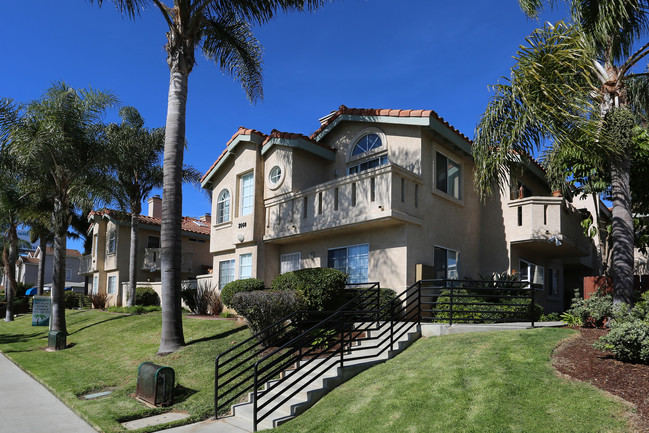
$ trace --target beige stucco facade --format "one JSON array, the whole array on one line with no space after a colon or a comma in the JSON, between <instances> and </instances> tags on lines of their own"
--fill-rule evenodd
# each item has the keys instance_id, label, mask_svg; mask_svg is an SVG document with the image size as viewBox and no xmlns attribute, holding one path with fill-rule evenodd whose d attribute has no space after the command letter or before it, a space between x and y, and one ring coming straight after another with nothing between
<instances>
[{"instance_id":1,"label":"beige stucco facade","mask_svg":"<svg viewBox=\"0 0 649 433\"><path fill-rule=\"evenodd\" d=\"M90 218L93 223L91 227L93 239L91 254L82 257L80 274L90 277L89 292L96 293L106 293L108 297L108 305L123 305L126 301L126 293L121 284L129 280L130 240L131 236L130 215L110 210L91 212ZM136 278L139 286L145 286L151 282L160 282L160 254L161 200L158 196L149 199L149 216L140 216L138 226L138 261ZM206 274L212 265L212 256L209 251L209 237L210 215L198 219L184 217L182 236L182 279L192 279L199 275Z\"/></svg>"},{"instance_id":2,"label":"beige stucco facade","mask_svg":"<svg viewBox=\"0 0 649 433\"><path fill-rule=\"evenodd\" d=\"M584 212L561 197L553 197L540 167L532 163L519 173L513 174L511 183L501 194L482 203L474 187L471 142L433 112L388 110L359 110L342 108L321 120L321 128L310 137L273 131L270 135L242 128L232 137L226 149L202 179L202 186L212 191L212 222L210 248L213 258L215 285L244 276L260 277L267 285L284 269L337 266L364 267L358 275L400 292L416 282L418 263L433 271L435 277L471 277L488 276L495 272L522 272L521 265L534 281L545 284L540 298L548 311L563 311L567 289L572 294L573 275L592 273L594 248L592 240L583 235L581 227ZM253 197L244 197L244 176L253 175ZM242 203L251 201L254 209L242 212ZM220 199L227 195L223 191L229 192L229 208Z\"/></svg>"}]
</instances>

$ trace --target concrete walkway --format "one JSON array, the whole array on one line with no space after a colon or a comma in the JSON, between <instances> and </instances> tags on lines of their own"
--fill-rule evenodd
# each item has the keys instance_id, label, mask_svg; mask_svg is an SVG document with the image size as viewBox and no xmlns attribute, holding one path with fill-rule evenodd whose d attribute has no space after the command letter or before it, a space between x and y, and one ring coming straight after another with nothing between
<instances>
[{"instance_id":1,"label":"concrete walkway","mask_svg":"<svg viewBox=\"0 0 649 433\"><path fill-rule=\"evenodd\" d=\"M94 429L40 384L3 355L0 352L0 384L1 388L0 395L0 432L59 432L82 433L97 433Z\"/></svg>"}]
</instances>

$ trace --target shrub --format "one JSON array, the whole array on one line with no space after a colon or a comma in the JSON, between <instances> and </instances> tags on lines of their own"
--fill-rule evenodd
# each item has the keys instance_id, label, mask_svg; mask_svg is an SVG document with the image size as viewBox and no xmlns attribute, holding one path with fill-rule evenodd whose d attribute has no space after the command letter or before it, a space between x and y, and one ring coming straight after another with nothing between
<instances>
[{"instance_id":1,"label":"shrub","mask_svg":"<svg viewBox=\"0 0 649 433\"><path fill-rule=\"evenodd\" d=\"M75 292L71 291L65 291L64 294L64 304L66 309L71 309L78 308L79 306L79 300Z\"/></svg>"},{"instance_id":2,"label":"shrub","mask_svg":"<svg viewBox=\"0 0 649 433\"><path fill-rule=\"evenodd\" d=\"M160 306L160 299L158 293L150 287L136 287L136 293L135 304L143 306Z\"/></svg>"},{"instance_id":3,"label":"shrub","mask_svg":"<svg viewBox=\"0 0 649 433\"><path fill-rule=\"evenodd\" d=\"M136 315L149 313L154 312L161 311L161 307L157 306L151 306L136 305L132 306L125 306L119 307L115 306L109 307L106 310L110 312L121 313L134 314Z\"/></svg>"},{"instance_id":4,"label":"shrub","mask_svg":"<svg viewBox=\"0 0 649 433\"><path fill-rule=\"evenodd\" d=\"M263 281L255 278L249 278L245 279L236 280L226 284L221 291L221 299L222 303L229 307L232 307L231 302L233 297L236 293L245 292L249 292L261 290L264 290L265 286Z\"/></svg>"},{"instance_id":5,"label":"shrub","mask_svg":"<svg viewBox=\"0 0 649 433\"><path fill-rule=\"evenodd\" d=\"M453 290L454 297L458 295L463 296L454 299L453 309L453 321L463 322L494 323L519 320L520 321L530 321L531 299L527 298L501 298L497 296L489 297L472 297L476 291L460 290ZM446 303L450 303L450 291L444 289L436 301L441 304L433 305L433 309L443 310L434 314L445 322L450 319L450 306ZM538 321L543 313L543 306L534 303L533 320ZM506 304L504 305L493 305L495 304Z\"/></svg>"},{"instance_id":6,"label":"shrub","mask_svg":"<svg viewBox=\"0 0 649 433\"><path fill-rule=\"evenodd\" d=\"M600 338L598 342L594 343L595 348L606 351L611 351L618 360L637 363L642 363L649 364L649 323L636 319L623 322L614 321L611 325L611 329L608 334Z\"/></svg>"},{"instance_id":7,"label":"shrub","mask_svg":"<svg viewBox=\"0 0 649 433\"><path fill-rule=\"evenodd\" d=\"M208 314L216 315L220 314L223 308L220 296L212 285L205 281L198 281L196 289L187 287L181 291L181 297L192 313L199 315L204 315Z\"/></svg>"},{"instance_id":8,"label":"shrub","mask_svg":"<svg viewBox=\"0 0 649 433\"><path fill-rule=\"evenodd\" d=\"M260 290L261 291L241 292L237 293L232 297L231 305L236 311L246 319L251 330L255 334L261 331L266 330L257 337L263 345L267 347L278 341L271 336L282 337L278 333L278 329L266 329L271 325L290 314L304 308L305 300L303 296L297 292L288 291Z\"/></svg>"},{"instance_id":9,"label":"shrub","mask_svg":"<svg viewBox=\"0 0 649 433\"><path fill-rule=\"evenodd\" d=\"M17 297L21 297L26 296L26 292L31 286L21 282L17 282L16 285L16 291L15 296Z\"/></svg>"},{"instance_id":10,"label":"shrub","mask_svg":"<svg viewBox=\"0 0 649 433\"><path fill-rule=\"evenodd\" d=\"M559 321L561 320L560 314L556 312L546 314L542 314L539 320L540 322Z\"/></svg>"},{"instance_id":11,"label":"shrub","mask_svg":"<svg viewBox=\"0 0 649 433\"><path fill-rule=\"evenodd\" d=\"M95 293L97 294L92 294L88 295L89 298L92 304L93 308L98 309L104 310L106 306L107 298L108 297L106 293Z\"/></svg>"},{"instance_id":12,"label":"shrub","mask_svg":"<svg viewBox=\"0 0 649 433\"><path fill-rule=\"evenodd\" d=\"M585 300L581 298L578 290L576 290L571 307L567 312L572 315L580 317L585 326L602 328L606 318L612 315L613 307L613 298L611 294L601 294L598 292L590 298Z\"/></svg>"},{"instance_id":13,"label":"shrub","mask_svg":"<svg viewBox=\"0 0 649 433\"><path fill-rule=\"evenodd\" d=\"M321 311L334 308L344 302L344 290L347 278L346 274L340 271L330 268L308 268L279 275L272 281L271 288L274 290L287 291L294 291L302 294L306 300L306 309L313 310Z\"/></svg>"}]
</instances>

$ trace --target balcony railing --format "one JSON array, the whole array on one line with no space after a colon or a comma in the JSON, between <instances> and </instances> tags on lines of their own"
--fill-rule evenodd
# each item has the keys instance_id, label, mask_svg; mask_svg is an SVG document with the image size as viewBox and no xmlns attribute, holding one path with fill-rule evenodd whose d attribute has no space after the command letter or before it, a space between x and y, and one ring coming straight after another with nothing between
<instances>
[{"instance_id":1,"label":"balcony railing","mask_svg":"<svg viewBox=\"0 0 649 433\"><path fill-rule=\"evenodd\" d=\"M580 224L583 218L581 212L561 197L534 196L521 199L513 200L508 203L509 208L505 219L506 229L511 243L519 243L540 241L552 244L556 247L574 247L586 253L590 244L583 232Z\"/></svg>"},{"instance_id":2,"label":"balcony railing","mask_svg":"<svg viewBox=\"0 0 649 433\"><path fill-rule=\"evenodd\" d=\"M91 254L87 254L89 255L85 255L80 258L79 275L85 275L92 274L95 270L95 266L93 262L93 258Z\"/></svg>"},{"instance_id":3,"label":"balcony railing","mask_svg":"<svg viewBox=\"0 0 649 433\"><path fill-rule=\"evenodd\" d=\"M151 272L161 271L161 248L145 248L145 252L143 260L142 269ZM190 273L192 272L193 260L193 253L189 252L183 252L182 255L181 268L181 272Z\"/></svg>"},{"instance_id":4,"label":"balcony railing","mask_svg":"<svg viewBox=\"0 0 649 433\"><path fill-rule=\"evenodd\" d=\"M359 223L406 221L422 225L421 214L418 208L423 181L421 177L397 165L389 164L355 174L345 176L296 193L292 193L266 200L265 205L266 217L265 240L277 239L305 233L355 225Z\"/></svg>"}]
</instances>

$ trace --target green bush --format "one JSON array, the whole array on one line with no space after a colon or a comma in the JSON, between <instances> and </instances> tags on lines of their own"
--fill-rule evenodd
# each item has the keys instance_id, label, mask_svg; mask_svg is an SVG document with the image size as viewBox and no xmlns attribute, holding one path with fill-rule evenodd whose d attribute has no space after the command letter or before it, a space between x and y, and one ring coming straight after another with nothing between
<instances>
[{"instance_id":1,"label":"green bush","mask_svg":"<svg viewBox=\"0 0 649 433\"><path fill-rule=\"evenodd\" d=\"M560 321L561 319L560 314L556 312L546 314L542 314L539 320L541 322Z\"/></svg>"},{"instance_id":2,"label":"green bush","mask_svg":"<svg viewBox=\"0 0 649 433\"><path fill-rule=\"evenodd\" d=\"M590 298L585 300L581 298L579 290L575 290L575 296L572 301L571 307L567 312L575 316L580 317L585 326L601 328L603 325L606 318L611 316L613 311L613 295L596 293Z\"/></svg>"},{"instance_id":3,"label":"green bush","mask_svg":"<svg viewBox=\"0 0 649 433\"><path fill-rule=\"evenodd\" d=\"M237 293L232 297L231 306L241 315L246 319L251 330L255 334L263 330L289 314L304 308L305 300L303 296L298 292L291 291L259 290L258 291L242 292ZM277 340L270 336L281 337L278 333L278 329L271 328L258 336L259 341L267 347L272 346Z\"/></svg>"},{"instance_id":4,"label":"green bush","mask_svg":"<svg viewBox=\"0 0 649 433\"><path fill-rule=\"evenodd\" d=\"M509 321L530 321L531 298L518 298L514 299L502 298L496 296L490 297L473 297L477 291L461 290L453 290L454 300L453 309L453 321L464 322L489 323L495 323ZM438 305L432 306L435 310L443 310L434 314L444 322L450 320L450 305L446 304L451 300L449 290L443 290L437 299ZM539 321L543 313L543 306L534 303L533 321ZM505 305L493 305L495 304L507 304ZM466 305L468 304L479 304L477 305ZM459 295L463 296L455 298Z\"/></svg>"},{"instance_id":5,"label":"green bush","mask_svg":"<svg viewBox=\"0 0 649 433\"><path fill-rule=\"evenodd\" d=\"M629 362L649 364L649 323L637 319L623 322L613 321L609 333L601 338L594 345L597 349L614 352L615 357L619 360Z\"/></svg>"},{"instance_id":6,"label":"green bush","mask_svg":"<svg viewBox=\"0 0 649 433\"><path fill-rule=\"evenodd\" d=\"M263 281L255 278L244 279L236 280L226 284L221 291L221 302L227 306L232 308L231 302L233 297L236 293L245 292L250 292L255 291L264 290L265 286Z\"/></svg>"},{"instance_id":7,"label":"green bush","mask_svg":"<svg viewBox=\"0 0 649 433\"><path fill-rule=\"evenodd\" d=\"M26 296L26 292L31 286L28 285L24 283L18 282L16 284L16 291L15 296L17 297L21 297Z\"/></svg>"},{"instance_id":8,"label":"green bush","mask_svg":"<svg viewBox=\"0 0 649 433\"><path fill-rule=\"evenodd\" d=\"M160 311L161 311L161 306L151 306L135 305L133 306L124 306L120 307L114 306L106 308L106 311L111 312L117 313L138 314L136 315Z\"/></svg>"},{"instance_id":9,"label":"green bush","mask_svg":"<svg viewBox=\"0 0 649 433\"><path fill-rule=\"evenodd\" d=\"M340 305L344 302L344 291L347 278L346 274L340 271L330 268L308 268L279 275L272 282L271 287L273 290L288 291L294 291L303 295L306 300L306 308L310 310L322 311L332 309Z\"/></svg>"},{"instance_id":10,"label":"green bush","mask_svg":"<svg viewBox=\"0 0 649 433\"><path fill-rule=\"evenodd\" d=\"M158 293L150 287L136 287L136 295L135 304L142 306L160 306L160 299Z\"/></svg>"},{"instance_id":11,"label":"green bush","mask_svg":"<svg viewBox=\"0 0 649 433\"><path fill-rule=\"evenodd\" d=\"M79 300L76 293L73 291L65 291L64 294L64 304L66 309L71 309L78 308L80 304L79 305Z\"/></svg>"}]
</instances>

